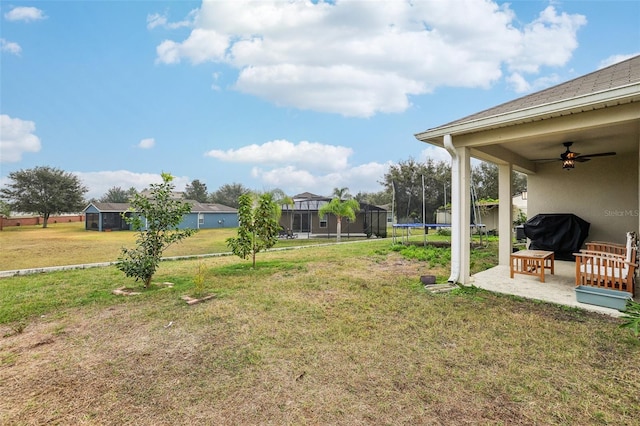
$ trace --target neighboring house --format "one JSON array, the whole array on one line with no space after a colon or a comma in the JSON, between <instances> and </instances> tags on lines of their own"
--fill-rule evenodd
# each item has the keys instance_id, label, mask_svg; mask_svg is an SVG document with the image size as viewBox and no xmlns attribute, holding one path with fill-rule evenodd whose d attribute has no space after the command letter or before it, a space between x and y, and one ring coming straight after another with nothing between
<instances>
[{"instance_id":1,"label":"neighboring house","mask_svg":"<svg viewBox=\"0 0 640 426\"><path fill-rule=\"evenodd\" d=\"M499 213L500 205L499 201L491 202L493 201L479 201L477 210L480 216L479 222L483 225L485 230L497 233L499 224ZM520 211L526 216L527 209L526 192L522 193L512 197L512 220L514 221L518 218Z\"/></svg>"},{"instance_id":2,"label":"neighboring house","mask_svg":"<svg viewBox=\"0 0 640 426\"><path fill-rule=\"evenodd\" d=\"M286 229L291 229L293 233L306 233L319 236L332 236L336 234L337 221L335 215L327 215L319 217L318 212L321 207L330 202L331 198L306 192L292 197L294 205L281 205L282 213L279 224ZM345 236L354 235L361 235L387 237L387 210L382 207L360 203L361 210L355 214L357 219L353 222L343 217L341 234Z\"/></svg>"},{"instance_id":3,"label":"neighboring house","mask_svg":"<svg viewBox=\"0 0 640 426\"><path fill-rule=\"evenodd\" d=\"M464 183L469 181L471 157L497 164L499 171L499 235L511 235L512 218L511 173L513 169L527 174L527 216L532 217L540 213L572 213L591 223L588 240L601 240L624 243L626 231L638 231L640 227L640 171L640 55L572 80L417 134L417 140L446 148L452 158L452 256L450 281L469 283L470 230L465 224L470 223L470 188ZM565 142L573 142L570 151L585 154L613 152L617 155L595 157L586 162L572 161L565 164L559 157L566 151ZM513 243L511 238L499 238L499 263L508 266ZM543 161L553 158L560 161Z\"/></svg>"},{"instance_id":4,"label":"neighboring house","mask_svg":"<svg viewBox=\"0 0 640 426\"><path fill-rule=\"evenodd\" d=\"M208 204L188 201L192 206L191 212L184 217L178 228L204 229L238 227L238 214L237 209L219 204ZM129 211L130 203L92 203L84 209L85 219L85 230L105 231L128 230L131 229L124 219L122 214L131 215Z\"/></svg>"}]
</instances>

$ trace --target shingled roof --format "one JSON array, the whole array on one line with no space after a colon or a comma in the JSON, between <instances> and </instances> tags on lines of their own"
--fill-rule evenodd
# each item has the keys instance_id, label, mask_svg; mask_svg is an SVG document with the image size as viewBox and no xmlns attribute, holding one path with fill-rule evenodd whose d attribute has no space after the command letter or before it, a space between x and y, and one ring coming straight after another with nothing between
<instances>
[{"instance_id":1,"label":"shingled roof","mask_svg":"<svg viewBox=\"0 0 640 426\"><path fill-rule=\"evenodd\" d=\"M592 94L640 82L640 55L566 82L502 104L440 126L444 127L517 111Z\"/></svg>"}]
</instances>

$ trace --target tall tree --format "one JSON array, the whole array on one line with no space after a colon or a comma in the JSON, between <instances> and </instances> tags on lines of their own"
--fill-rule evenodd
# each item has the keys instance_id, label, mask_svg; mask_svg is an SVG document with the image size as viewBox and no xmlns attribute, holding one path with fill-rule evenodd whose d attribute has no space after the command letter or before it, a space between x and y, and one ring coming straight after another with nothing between
<instances>
[{"instance_id":1,"label":"tall tree","mask_svg":"<svg viewBox=\"0 0 640 426\"><path fill-rule=\"evenodd\" d=\"M230 184L225 184L221 186L218 190L211 194L210 199L211 202L220 204L235 208L239 208L239 197L242 195L250 192L250 190L243 185L239 183L234 183Z\"/></svg>"},{"instance_id":2,"label":"tall tree","mask_svg":"<svg viewBox=\"0 0 640 426\"><path fill-rule=\"evenodd\" d=\"M99 199L99 202L106 203L129 203L131 196L129 192L124 190L120 187L115 186L110 188L109 188L107 192Z\"/></svg>"},{"instance_id":3,"label":"tall tree","mask_svg":"<svg viewBox=\"0 0 640 426\"><path fill-rule=\"evenodd\" d=\"M353 221L356 219L356 213L360 210L360 206L357 200L351 198L351 199L342 200L335 196L331 201L320 208L318 213L320 217L324 216L326 214L331 214L335 216L337 220L336 229L337 239L338 243L341 239L341 231L342 219L345 217Z\"/></svg>"},{"instance_id":4,"label":"tall tree","mask_svg":"<svg viewBox=\"0 0 640 426\"><path fill-rule=\"evenodd\" d=\"M370 193L366 192L359 192L354 198L362 204L363 203L374 205L381 206L392 203L392 194L385 190Z\"/></svg>"},{"instance_id":5,"label":"tall tree","mask_svg":"<svg viewBox=\"0 0 640 426\"><path fill-rule=\"evenodd\" d=\"M191 211L191 205L181 200L172 198L173 184L172 185L173 176L168 173L162 173L163 182L158 184L151 184L147 196L136 194L132 200L128 215L124 216L124 220L138 233L136 248L132 249L122 248L122 253L118 260L117 267L129 277L134 277L136 281L141 280L145 288L148 288L166 248L194 234L196 229L180 229L179 225L182 221L184 215Z\"/></svg>"},{"instance_id":6,"label":"tall tree","mask_svg":"<svg viewBox=\"0 0 640 426\"><path fill-rule=\"evenodd\" d=\"M478 199L498 199L498 167L496 164L487 162L481 162L472 168L472 178L476 191ZM526 175L515 171L513 171L511 179L512 179L512 195L520 194L527 189L527 182Z\"/></svg>"},{"instance_id":7,"label":"tall tree","mask_svg":"<svg viewBox=\"0 0 640 426\"><path fill-rule=\"evenodd\" d=\"M203 183L196 179L191 182L192 183L186 185L184 194L184 198L188 200L192 200L203 203L206 203L208 200L207 186Z\"/></svg>"},{"instance_id":8,"label":"tall tree","mask_svg":"<svg viewBox=\"0 0 640 426\"><path fill-rule=\"evenodd\" d=\"M444 198L445 187L450 187L450 165L444 161L436 162L430 158L424 163L420 163L411 158L392 165L384 176L382 183L389 194L395 193L395 204L394 209L400 222L411 222L421 217L424 224L431 221L436 210L445 203ZM424 198L423 195L423 177L424 179ZM423 217L423 202L425 215Z\"/></svg>"},{"instance_id":9,"label":"tall tree","mask_svg":"<svg viewBox=\"0 0 640 426\"><path fill-rule=\"evenodd\" d=\"M5 188L0 189L0 197L8 202L9 206L12 211L38 214L43 217L43 228L47 228L49 216L64 213L76 213L82 210L85 205L84 195L88 190L76 175L54 168L46 166L39 166L32 169L28 169L12 172L8 176L9 182Z\"/></svg>"},{"instance_id":10,"label":"tall tree","mask_svg":"<svg viewBox=\"0 0 640 426\"><path fill-rule=\"evenodd\" d=\"M254 269L256 265L256 254L274 246L278 240L279 226L279 210L270 193L265 193L259 196L256 201L253 195L249 193L244 193L239 198L239 207L238 211L239 223L237 238L227 238L227 244L235 255L243 259L251 256Z\"/></svg>"},{"instance_id":11,"label":"tall tree","mask_svg":"<svg viewBox=\"0 0 640 426\"><path fill-rule=\"evenodd\" d=\"M350 193L348 187L344 187L340 188L336 187L333 190L333 197L337 198L340 200L345 200L353 198Z\"/></svg>"}]
</instances>

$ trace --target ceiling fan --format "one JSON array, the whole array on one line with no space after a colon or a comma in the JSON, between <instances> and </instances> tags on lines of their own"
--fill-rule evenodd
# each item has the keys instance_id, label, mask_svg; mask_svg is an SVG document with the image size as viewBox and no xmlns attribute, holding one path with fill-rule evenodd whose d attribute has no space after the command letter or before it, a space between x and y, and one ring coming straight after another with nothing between
<instances>
[{"instance_id":1,"label":"ceiling fan","mask_svg":"<svg viewBox=\"0 0 640 426\"><path fill-rule=\"evenodd\" d=\"M565 142L562 144L566 147L566 151L561 154L559 158L550 159L534 160L539 162L550 161L563 161L563 169L569 170L574 168L576 162L585 162L590 160L594 157L599 157L616 155L616 152L607 152L591 154L581 155L580 153L572 152L570 148L574 142Z\"/></svg>"}]
</instances>

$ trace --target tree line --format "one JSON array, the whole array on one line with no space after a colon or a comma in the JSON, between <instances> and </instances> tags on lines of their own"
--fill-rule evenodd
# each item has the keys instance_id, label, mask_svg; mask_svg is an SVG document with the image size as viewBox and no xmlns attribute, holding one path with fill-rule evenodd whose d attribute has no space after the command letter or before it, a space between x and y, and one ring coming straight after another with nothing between
<instances>
[{"instance_id":1,"label":"tree line","mask_svg":"<svg viewBox=\"0 0 640 426\"><path fill-rule=\"evenodd\" d=\"M128 203L139 193L135 188L124 189L116 186L112 187L99 199L86 200L84 196L88 190L76 175L54 167L40 166L10 173L6 186L0 189L0 214L7 216L13 211L38 214L44 218L43 223L44 228L50 215L79 212L91 202ZM392 165L380 180L381 190L377 192L359 192L352 198L361 203L385 206L394 210L398 222L433 222L437 210L450 204L451 182L451 168L448 162L428 159L423 163L410 158ZM241 196L253 192L241 183L224 184L214 191L209 193L206 183L196 178L185 187L182 198L203 203L216 203L239 209ZM472 182L478 200L494 200L498 198L498 167L490 163L481 162L472 168ZM526 191L526 175L514 172L512 178L513 195ZM290 199L294 194L287 195L282 190L276 189L270 192L283 200Z\"/></svg>"}]
</instances>

